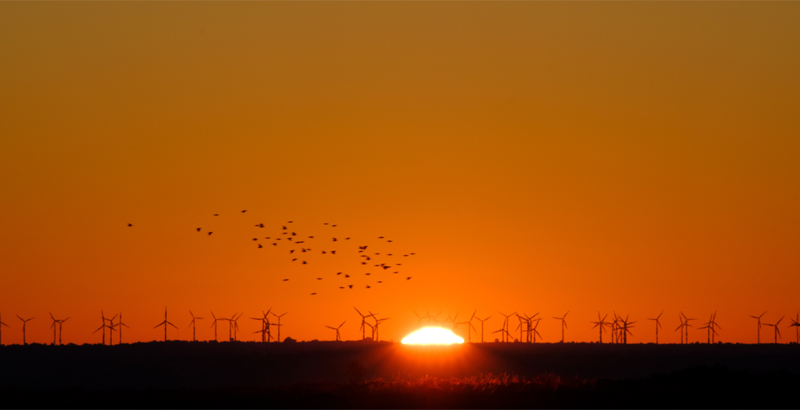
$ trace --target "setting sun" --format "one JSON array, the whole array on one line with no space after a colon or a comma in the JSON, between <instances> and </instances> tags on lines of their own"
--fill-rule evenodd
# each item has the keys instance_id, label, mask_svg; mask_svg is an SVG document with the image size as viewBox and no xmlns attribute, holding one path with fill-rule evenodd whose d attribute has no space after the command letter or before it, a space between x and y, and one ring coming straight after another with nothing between
<instances>
[{"instance_id":1,"label":"setting sun","mask_svg":"<svg viewBox=\"0 0 800 410\"><path fill-rule=\"evenodd\" d=\"M425 327L409 335L402 340L402 344L435 344L439 345L448 344L459 344L464 343L464 339L456 335L449 330L438 327Z\"/></svg>"}]
</instances>

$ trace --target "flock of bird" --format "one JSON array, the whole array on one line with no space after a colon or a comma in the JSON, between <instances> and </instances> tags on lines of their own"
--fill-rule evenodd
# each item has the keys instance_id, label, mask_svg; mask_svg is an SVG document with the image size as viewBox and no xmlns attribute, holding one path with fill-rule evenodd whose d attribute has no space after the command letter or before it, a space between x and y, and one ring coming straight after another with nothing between
<instances>
[{"instance_id":1,"label":"flock of bird","mask_svg":"<svg viewBox=\"0 0 800 410\"><path fill-rule=\"evenodd\" d=\"M257 250L275 253L286 260L299 265L315 265L322 258L335 263L336 269L328 269L330 263L322 263L317 265L324 265L327 273L323 273L319 270L309 269L315 283L310 291L311 296L317 295L323 280L337 280L331 286L340 290L367 289L384 284L393 279L393 275L400 274L405 260L416 255L416 253L398 251L392 239L384 236L376 236L370 240L357 240L351 237L337 234L337 225L326 222L321 224L322 231L309 232L299 228L295 220L279 224L267 224L246 219L239 221L253 227L250 245ZM195 233L211 237L216 231L201 226L193 229ZM280 282L288 282L294 278L282 277ZM403 276L401 280L410 281L412 276ZM128 228L134 228L134 223L127 223ZM241 210L240 215L246 214L248 210ZM210 223L218 227L219 223ZM219 217L220 213L212 216Z\"/></svg>"},{"instance_id":2,"label":"flock of bird","mask_svg":"<svg viewBox=\"0 0 800 410\"><path fill-rule=\"evenodd\" d=\"M530 315L515 312L508 314L498 312L503 319L501 328L490 332L499 335L495 342L511 342L536 343L543 338L537 328L543 319L538 313ZM468 320L458 321L458 313L442 320L438 319L442 312L432 315L427 310L423 316L413 311L418 319L418 324L441 327L450 327L455 334L461 325L467 328L467 341L471 342L473 331L480 336L480 344L485 342L484 323L495 315L479 318L476 310ZM598 329L599 343L603 343L603 333L609 333L611 344L626 344L636 321L629 320L629 316L623 316L613 313L613 320L608 318L608 314L603 316L598 312L597 321L591 321L592 329ZM271 308L259 316L249 318L260 323L261 329L251 333L261 334L261 342L268 343L281 340L281 318L288 313L276 314ZM117 332L117 344L123 343L123 328L130 328L123 322L121 312L109 318L101 310L101 325L93 333L102 332L102 344L106 345L106 334L108 334L108 345L114 345L114 332ZM366 309L367 314L354 307L361 320L359 329L362 340L380 341L379 326L390 318L379 318L377 314ZM228 322L228 341L239 341L239 321L244 313L235 313L229 317L218 316L211 311L212 320L211 326L214 330L214 341L218 341L218 324ZM681 324L673 331L680 332L681 344L689 344L689 328L695 327L690 323L699 319L687 316L681 311L678 317ZM715 338L718 334L717 329L723 329L716 321L716 311L709 318L709 320L695 329L706 330L708 344L715 343ZM50 327L53 331L53 345L62 343L62 325L71 318L57 319L50 313L52 323ZM164 327L164 341L168 340L168 327L179 328L169 320L166 308L163 320L153 328ZM657 317L646 319L654 322L655 343L659 345L659 331L662 327L661 320L663 310ZM774 323L763 323L763 325L773 327L775 345L781 337L779 326L785 316L783 316ZM190 309L191 320L188 325L192 330L192 341L196 341L196 331L197 321L205 318L196 316ZM561 322L561 343L565 342L567 323L566 319L568 311L563 316L552 318ZM796 329L796 343L800 343L800 312L789 326ZM23 344L27 344L26 333L27 324L35 318L25 319L17 315L22 324ZM334 341L342 340L340 331L347 319L337 326L323 326L336 332ZM757 320L757 343L760 344L760 333L763 314L749 317ZM2 345L2 326L8 327L0 314L0 345ZM514 317L518 320L517 326L512 332L511 327ZM480 332L474 324L475 319L480 323ZM277 337L273 336L273 328L277 329ZM514 337L519 330L519 338Z\"/></svg>"}]
</instances>

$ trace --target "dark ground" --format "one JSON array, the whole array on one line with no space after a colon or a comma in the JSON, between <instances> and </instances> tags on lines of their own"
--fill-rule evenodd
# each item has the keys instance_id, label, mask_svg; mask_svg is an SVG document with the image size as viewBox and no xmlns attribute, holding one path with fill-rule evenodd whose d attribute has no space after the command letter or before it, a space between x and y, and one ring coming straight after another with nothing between
<instances>
[{"instance_id":1,"label":"dark ground","mask_svg":"<svg viewBox=\"0 0 800 410\"><path fill-rule=\"evenodd\" d=\"M226 408L275 407L408 408L465 407L470 408L671 407L797 408L796 398L800 388L800 345L774 345L694 344L690 345L508 344L477 344L453 346L405 346L391 343L351 342L319 342L278 344L161 342L114 346L83 345L53 346L37 345L0 347L0 402L4 408L123 407L136 408L159 407ZM504 379L502 373L518 376Z\"/></svg>"}]
</instances>

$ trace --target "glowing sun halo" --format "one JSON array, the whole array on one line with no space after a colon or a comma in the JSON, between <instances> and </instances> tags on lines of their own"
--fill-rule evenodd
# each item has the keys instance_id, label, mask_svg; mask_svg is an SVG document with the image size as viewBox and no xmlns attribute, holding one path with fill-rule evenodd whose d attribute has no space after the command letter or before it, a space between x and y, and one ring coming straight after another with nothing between
<instances>
[{"instance_id":1,"label":"glowing sun halo","mask_svg":"<svg viewBox=\"0 0 800 410\"><path fill-rule=\"evenodd\" d=\"M402 344L435 344L439 345L448 344L457 344L464 343L464 339L456 335L449 330L438 327L425 327L409 335L402 340Z\"/></svg>"}]
</instances>

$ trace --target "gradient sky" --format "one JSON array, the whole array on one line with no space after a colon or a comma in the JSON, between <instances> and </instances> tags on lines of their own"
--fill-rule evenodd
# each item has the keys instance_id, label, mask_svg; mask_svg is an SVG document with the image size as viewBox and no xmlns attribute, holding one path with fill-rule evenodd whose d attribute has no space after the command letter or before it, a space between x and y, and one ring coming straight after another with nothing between
<instances>
[{"instance_id":1,"label":"gradient sky","mask_svg":"<svg viewBox=\"0 0 800 410\"><path fill-rule=\"evenodd\" d=\"M800 311L800 115L800 3L792 2L70 2L2 2L0 6L0 307L4 323L3 343L21 343L20 316L37 318L28 325L28 342L50 342L48 311L73 318L64 325L64 342L99 342L100 310L125 313L126 341L159 339L164 333L154 329L168 305L180 339L190 338L188 309L205 317L243 312L248 318L270 307L287 314L282 335L304 340L334 338L324 326L348 321L342 329L344 339L358 338L356 306L393 318L381 328L381 338L399 340L418 326L412 310L492 316L486 330L500 328L497 311L539 312L546 318L539 327L545 341L559 340L559 316L569 309L567 340L588 341L597 338L588 321L613 310L637 320L633 342L654 341L651 318L664 309L662 341L677 342L678 310L702 319L717 309L722 341L755 342L755 321L745 315L768 311L765 322ZM386 235L402 252L416 252L399 274L367 290L368 278L357 276L355 290L338 290L332 264L293 265L284 253L254 247L252 223L267 223L274 232L289 219L310 234L325 236L326 221L367 245ZM256 339L257 321L240 321L245 340ZM209 320L202 320L198 338L213 338ZM200 226L216 231L211 237L195 234ZM692 329L691 340L705 340L705 332ZM794 331L785 328L783 342L794 340Z\"/></svg>"}]
</instances>

